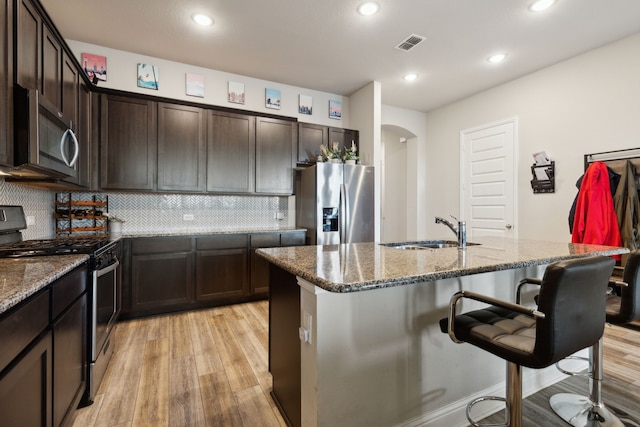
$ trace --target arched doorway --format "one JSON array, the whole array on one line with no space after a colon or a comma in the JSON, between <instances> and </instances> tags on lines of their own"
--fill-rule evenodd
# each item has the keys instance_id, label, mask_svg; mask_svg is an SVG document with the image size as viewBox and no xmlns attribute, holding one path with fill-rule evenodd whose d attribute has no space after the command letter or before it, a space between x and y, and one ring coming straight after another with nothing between
<instances>
[{"instance_id":1,"label":"arched doorway","mask_svg":"<svg viewBox=\"0 0 640 427\"><path fill-rule=\"evenodd\" d=\"M408 198L407 193L408 145L415 142L415 135L405 129L390 125L383 125L382 130L381 198L381 242L392 242L405 241L407 237L407 214Z\"/></svg>"}]
</instances>

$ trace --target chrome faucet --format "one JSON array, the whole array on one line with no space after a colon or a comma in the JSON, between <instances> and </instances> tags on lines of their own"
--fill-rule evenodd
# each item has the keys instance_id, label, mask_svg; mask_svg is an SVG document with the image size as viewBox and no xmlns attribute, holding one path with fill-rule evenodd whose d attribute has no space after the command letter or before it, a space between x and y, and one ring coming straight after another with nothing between
<instances>
[{"instance_id":1,"label":"chrome faucet","mask_svg":"<svg viewBox=\"0 0 640 427\"><path fill-rule=\"evenodd\" d=\"M443 224L449 227L452 232L456 235L457 240L458 248L465 249L467 245L466 236L466 221L460 221L456 218L452 216L458 223L457 226L445 219L440 217L435 216L435 224Z\"/></svg>"}]
</instances>

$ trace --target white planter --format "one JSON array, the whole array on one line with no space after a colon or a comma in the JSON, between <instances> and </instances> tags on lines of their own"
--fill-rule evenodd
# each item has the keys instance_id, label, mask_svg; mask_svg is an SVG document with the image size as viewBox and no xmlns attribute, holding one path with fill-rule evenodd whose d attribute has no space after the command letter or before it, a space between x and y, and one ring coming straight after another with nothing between
<instances>
[{"instance_id":1,"label":"white planter","mask_svg":"<svg viewBox=\"0 0 640 427\"><path fill-rule=\"evenodd\" d=\"M350 160L345 160L345 164L351 165L355 165L356 164L356 160L352 159L348 159Z\"/></svg>"},{"instance_id":2,"label":"white planter","mask_svg":"<svg viewBox=\"0 0 640 427\"><path fill-rule=\"evenodd\" d=\"M334 163L339 164L343 162L339 159L334 159L336 158L332 159L331 158L331 163Z\"/></svg>"},{"instance_id":3,"label":"white planter","mask_svg":"<svg viewBox=\"0 0 640 427\"><path fill-rule=\"evenodd\" d=\"M122 232L122 222L118 221L110 221L108 222L109 226L109 232L110 238L117 238L121 236Z\"/></svg>"}]
</instances>

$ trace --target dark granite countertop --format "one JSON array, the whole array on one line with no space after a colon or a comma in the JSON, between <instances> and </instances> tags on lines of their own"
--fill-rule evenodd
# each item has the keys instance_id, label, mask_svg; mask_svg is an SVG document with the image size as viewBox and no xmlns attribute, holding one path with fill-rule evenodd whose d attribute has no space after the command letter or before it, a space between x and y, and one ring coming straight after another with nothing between
<instances>
[{"instance_id":1,"label":"dark granite countertop","mask_svg":"<svg viewBox=\"0 0 640 427\"><path fill-rule=\"evenodd\" d=\"M89 255L58 255L54 256L42 256L18 258L0 258L0 314L10 309L83 263L89 259Z\"/></svg>"},{"instance_id":2,"label":"dark granite countertop","mask_svg":"<svg viewBox=\"0 0 640 427\"><path fill-rule=\"evenodd\" d=\"M604 246L530 240L492 238L488 237L474 240L478 245L462 250L455 248L404 250L385 246L375 243L365 243L319 246L307 246L258 249L257 253L278 266L330 292L350 292L389 287L495 271L542 265L566 259L599 255L611 256L630 252L624 248Z\"/></svg>"}]
</instances>

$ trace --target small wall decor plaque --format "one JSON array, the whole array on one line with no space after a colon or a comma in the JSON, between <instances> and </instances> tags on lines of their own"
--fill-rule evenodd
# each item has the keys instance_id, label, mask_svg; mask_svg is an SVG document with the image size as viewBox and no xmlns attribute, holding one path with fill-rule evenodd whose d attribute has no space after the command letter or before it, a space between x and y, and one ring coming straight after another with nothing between
<instances>
[{"instance_id":1,"label":"small wall decor plaque","mask_svg":"<svg viewBox=\"0 0 640 427\"><path fill-rule=\"evenodd\" d=\"M149 89L158 90L159 78L159 70L157 66L146 64L138 63L138 71L137 86L143 88Z\"/></svg>"},{"instance_id":2,"label":"small wall decor plaque","mask_svg":"<svg viewBox=\"0 0 640 427\"><path fill-rule=\"evenodd\" d=\"M228 81L228 102L241 104L245 104L245 87L243 83L234 82Z\"/></svg>"},{"instance_id":3,"label":"small wall decor plaque","mask_svg":"<svg viewBox=\"0 0 640 427\"><path fill-rule=\"evenodd\" d=\"M107 81L107 72L106 57L104 56L87 53L81 53L81 61L83 69L86 74L91 81L95 84L99 81Z\"/></svg>"},{"instance_id":4,"label":"small wall decor plaque","mask_svg":"<svg viewBox=\"0 0 640 427\"><path fill-rule=\"evenodd\" d=\"M265 104L266 108L277 109L281 109L281 91L277 89L273 89L267 88L265 91Z\"/></svg>"},{"instance_id":5,"label":"small wall decor plaque","mask_svg":"<svg viewBox=\"0 0 640 427\"><path fill-rule=\"evenodd\" d=\"M342 106L341 108L342 103L339 101L333 100L329 100L329 118L340 120L342 115Z\"/></svg>"},{"instance_id":6,"label":"small wall decor plaque","mask_svg":"<svg viewBox=\"0 0 640 427\"><path fill-rule=\"evenodd\" d=\"M185 74L186 84L186 95L190 96L199 97L204 97L204 76L199 74L187 73Z\"/></svg>"},{"instance_id":7,"label":"small wall decor plaque","mask_svg":"<svg viewBox=\"0 0 640 427\"><path fill-rule=\"evenodd\" d=\"M312 97L307 95L299 95L299 113L302 114L312 115Z\"/></svg>"}]
</instances>

